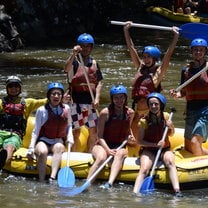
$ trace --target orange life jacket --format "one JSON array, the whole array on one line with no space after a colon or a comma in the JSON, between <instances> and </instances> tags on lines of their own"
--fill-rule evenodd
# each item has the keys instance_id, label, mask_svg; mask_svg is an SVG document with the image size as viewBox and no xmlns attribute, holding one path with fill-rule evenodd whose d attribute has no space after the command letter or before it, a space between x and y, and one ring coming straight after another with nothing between
<instances>
[{"instance_id":1,"label":"orange life jacket","mask_svg":"<svg viewBox=\"0 0 208 208\"><path fill-rule=\"evenodd\" d=\"M184 89L185 89L186 97L187 101L196 100L208 100L208 73L206 72L202 72L202 74L197 78L187 85ZM191 69L192 70L195 72L197 72L204 68L207 62L204 62L206 63L197 70L192 68L192 64L190 64L189 68L188 66L185 72L185 81L192 77L195 74L191 73Z\"/></svg>"},{"instance_id":2,"label":"orange life jacket","mask_svg":"<svg viewBox=\"0 0 208 208\"><path fill-rule=\"evenodd\" d=\"M109 111L109 118L107 122L105 124L104 134L103 137L108 145L110 146L114 146L115 147L120 145L126 138L129 135L130 131L130 116L128 111L128 107L124 107L124 109L123 118L118 118L116 114L112 105L111 105L108 107Z\"/></svg>"},{"instance_id":3,"label":"orange life jacket","mask_svg":"<svg viewBox=\"0 0 208 208\"><path fill-rule=\"evenodd\" d=\"M51 108L50 108L49 104L46 104L45 107L47 109L48 113L48 119L41 128L39 135L39 138L43 136L49 138L49 139L62 138L65 140L67 135L68 121L68 113L65 107L63 106L62 105L63 111L61 115L55 115Z\"/></svg>"},{"instance_id":4,"label":"orange life jacket","mask_svg":"<svg viewBox=\"0 0 208 208\"><path fill-rule=\"evenodd\" d=\"M25 133L26 127L26 122L27 122L24 116L25 102L24 98L20 99L19 103L12 103L8 97L4 97L3 99L2 97L2 104L4 112L5 113L0 114L0 129L16 133L22 137Z\"/></svg>"},{"instance_id":5,"label":"orange life jacket","mask_svg":"<svg viewBox=\"0 0 208 208\"><path fill-rule=\"evenodd\" d=\"M160 122L153 122L150 115L146 115L145 118L148 124L148 128L146 129L145 130L143 141L144 140L148 142L157 143L162 139L163 135L166 125L166 121L163 114ZM169 143L168 133L165 140L165 143L164 148L170 147L170 141ZM156 149L151 147L152 148L146 147L149 149Z\"/></svg>"},{"instance_id":6,"label":"orange life jacket","mask_svg":"<svg viewBox=\"0 0 208 208\"><path fill-rule=\"evenodd\" d=\"M132 99L136 101L137 101L141 98L145 98L152 92L160 92L162 89L160 83L159 85L156 89L153 82L153 79L152 79L157 70L159 66L154 66L150 68L148 68L144 65L143 64L141 68L138 72L133 81L132 88Z\"/></svg>"},{"instance_id":7,"label":"orange life jacket","mask_svg":"<svg viewBox=\"0 0 208 208\"><path fill-rule=\"evenodd\" d=\"M87 83L83 69L83 68L80 63L79 65L75 75L73 76L72 81L72 91L77 93L82 92L90 92ZM86 73L88 77L91 88L93 92L94 93L95 93L97 84L98 84L96 70L97 72L97 65L95 60L93 60L92 65L89 67L87 67L85 66Z\"/></svg>"}]
</instances>

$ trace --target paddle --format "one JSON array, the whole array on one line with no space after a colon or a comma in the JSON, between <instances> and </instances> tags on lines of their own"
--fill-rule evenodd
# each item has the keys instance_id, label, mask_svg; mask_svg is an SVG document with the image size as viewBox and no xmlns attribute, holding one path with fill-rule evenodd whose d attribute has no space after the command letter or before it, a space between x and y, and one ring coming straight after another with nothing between
<instances>
[{"instance_id":1,"label":"paddle","mask_svg":"<svg viewBox=\"0 0 208 208\"><path fill-rule=\"evenodd\" d=\"M155 171L156 166L159 159L159 157L163 148L164 147L160 147L156 155L156 157L153 165L152 168L150 175L151 176L146 177L140 189L140 193L145 194L147 194L153 192L155 189L153 177L153 175ZM170 127L166 126L162 137L162 141L165 141L168 130L168 128ZM172 108L171 111L169 118L169 121L171 121L173 114L173 113L175 110L175 108Z\"/></svg>"},{"instance_id":2,"label":"paddle","mask_svg":"<svg viewBox=\"0 0 208 208\"><path fill-rule=\"evenodd\" d=\"M175 89L176 92L180 91L182 89L195 79L198 77L204 72L208 70L208 66L206 66L198 72L186 81Z\"/></svg>"},{"instance_id":3,"label":"paddle","mask_svg":"<svg viewBox=\"0 0 208 208\"><path fill-rule=\"evenodd\" d=\"M85 77L85 78L87 82L87 83L90 93L93 103L95 102L94 94L93 94L90 84L88 76L86 72L86 71L83 59L81 54L79 53L78 52L79 59L81 63ZM99 114L96 108L96 112L98 116Z\"/></svg>"},{"instance_id":4,"label":"paddle","mask_svg":"<svg viewBox=\"0 0 208 208\"><path fill-rule=\"evenodd\" d=\"M71 145L69 141L68 143L67 160L66 167L61 168L58 173L58 183L59 187L64 188L70 188L74 187L75 183L75 176L73 171L69 166L69 161L70 163L69 157L70 155Z\"/></svg>"},{"instance_id":5,"label":"paddle","mask_svg":"<svg viewBox=\"0 0 208 208\"><path fill-rule=\"evenodd\" d=\"M88 188L91 184L91 183L96 177L105 166L113 157L111 154L103 163L93 174L84 184L79 187L76 187L69 191L68 191L66 195L69 196L73 196L81 193ZM124 140L123 143L116 149L118 150L122 148L126 145L128 140Z\"/></svg>"},{"instance_id":6,"label":"paddle","mask_svg":"<svg viewBox=\"0 0 208 208\"><path fill-rule=\"evenodd\" d=\"M181 35L185 38L191 39L192 40L196 38L203 38L207 40L208 38L208 25L203 23L188 23L183 25L182 25L178 28L180 29L179 31ZM172 27L168 27L155 25L141 24L135 23L130 24L134 27L137 27L151 29L156 29L168 31L172 31ZM111 24L118 25L122 25L122 26L126 25L126 22L116 21L110 21Z\"/></svg>"}]
</instances>

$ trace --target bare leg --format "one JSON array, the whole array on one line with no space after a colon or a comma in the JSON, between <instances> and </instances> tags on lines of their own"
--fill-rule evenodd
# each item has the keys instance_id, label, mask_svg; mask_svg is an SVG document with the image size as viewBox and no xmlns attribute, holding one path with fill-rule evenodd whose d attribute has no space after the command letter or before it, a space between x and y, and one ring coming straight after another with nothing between
<instances>
[{"instance_id":1,"label":"bare leg","mask_svg":"<svg viewBox=\"0 0 208 208\"><path fill-rule=\"evenodd\" d=\"M95 160L92 166L89 171L87 178L88 179L93 175L96 170L100 167L105 160L106 160L107 156L106 152L103 147L99 145L95 145L92 150L92 153L95 158Z\"/></svg>"},{"instance_id":2,"label":"bare leg","mask_svg":"<svg viewBox=\"0 0 208 208\"><path fill-rule=\"evenodd\" d=\"M61 143L57 143L53 145L52 150L53 154L52 159L52 171L50 177L54 179L55 179L61 163L62 157L62 153L63 153L65 148L63 144Z\"/></svg>"},{"instance_id":3,"label":"bare leg","mask_svg":"<svg viewBox=\"0 0 208 208\"><path fill-rule=\"evenodd\" d=\"M147 151L144 151L141 156L140 159L140 169L138 174L134 185L133 192L137 194L140 190L143 182L145 178L148 174L151 167L152 167L153 161L153 155Z\"/></svg>"},{"instance_id":4,"label":"bare leg","mask_svg":"<svg viewBox=\"0 0 208 208\"><path fill-rule=\"evenodd\" d=\"M199 156L203 155L208 154L208 150L202 147L203 138L200 136L196 135L194 136L193 136L191 140L187 139L185 139L185 149L190 152L195 156Z\"/></svg>"},{"instance_id":5,"label":"bare leg","mask_svg":"<svg viewBox=\"0 0 208 208\"><path fill-rule=\"evenodd\" d=\"M11 161L13 154L15 150L15 147L13 145L9 144L5 146L5 148L7 151L7 156L6 163Z\"/></svg>"},{"instance_id":6,"label":"bare leg","mask_svg":"<svg viewBox=\"0 0 208 208\"><path fill-rule=\"evenodd\" d=\"M72 152L76 152L77 151L77 147L79 142L79 138L81 133L81 129L74 129L73 132L74 140L74 144L72 146L71 150Z\"/></svg>"},{"instance_id":7,"label":"bare leg","mask_svg":"<svg viewBox=\"0 0 208 208\"><path fill-rule=\"evenodd\" d=\"M46 144L43 142L38 142L35 148L35 153L37 157L37 161L39 174L39 179L42 183L45 179L46 173L46 165L48 152L48 148Z\"/></svg>"},{"instance_id":8,"label":"bare leg","mask_svg":"<svg viewBox=\"0 0 208 208\"><path fill-rule=\"evenodd\" d=\"M169 177L171 181L174 191L178 191L180 190L178 177L177 172L176 165L175 167L175 163L174 159L175 161L174 154L170 151L166 151L168 152L165 152L163 159L166 166L169 170Z\"/></svg>"},{"instance_id":9,"label":"bare leg","mask_svg":"<svg viewBox=\"0 0 208 208\"><path fill-rule=\"evenodd\" d=\"M95 142L97 138L97 131L96 127L92 127L94 128L89 128L89 136L87 144L89 154L90 152L91 154L94 144L95 146Z\"/></svg>"},{"instance_id":10,"label":"bare leg","mask_svg":"<svg viewBox=\"0 0 208 208\"><path fill-rule=\"evenodd\" d=\"M140 116L137 114L135 114L134 119L133 119L131 127L132 131L133 134L136 140L137 140L137 139L139 135L138 134L139 131L138 130L138 123L140 119Z\"/></svg>"},{"instance_id":11,"label":"bare leg","mask_svg":"<svg viewBox=\"0 0 208 208\"><path fill-rule=\"evenodd\" d=\"M112 185L116 178L122 168L124 160L126 157L128 153L126 149L123 148L117 151L115 156L114 157L113 162L111 166L111 170L108 182L109 183Z\"/></svg>"}]
</instances>

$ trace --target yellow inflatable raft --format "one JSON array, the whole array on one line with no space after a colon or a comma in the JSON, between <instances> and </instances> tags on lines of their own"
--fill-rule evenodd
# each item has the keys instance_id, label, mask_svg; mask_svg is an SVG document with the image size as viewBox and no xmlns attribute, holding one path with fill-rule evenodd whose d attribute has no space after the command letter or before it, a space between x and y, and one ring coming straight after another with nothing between
<instances>
[{"instance_id":1,"label":"yellow inflatable raft","mask_svg":"<svg viewBox=\"0 0 208 208\"><path fill-rule=\"evenodd\" d=\"M163 24L163 25L169 21L173 23L173 24L176 23L184 24L185 23L208 23L208 16L206 17L201 17L196 15L190 14L177 13L162 7L149 7L148 9L147 7L147 12L151 15L152 15L153 20L157 21L157 24Z\"/></svg>"},{"instance_id":2,"label":"yellow inflatable raft","mask_svg":"<svg viewBox=\"0 0 208 208\"><path fill-rule=\"evenodd\" d=\"M170 138L172 150L175 152L175 158L180 183L185 184L196 182L203 182L208 181L208 156L204 156L194 157L183 148L183 136L184 130L180 128L176 128L176 131L174 136ZM26 156L30 139L31 132L34 124L34 119L35 118L31 117L28 122L27 133L24 138L23 145L20 149L15 152L12 160L10 164L5 165L4 169L14 174L17 174L30 176L38 174L36 161L34 160L32 161L28 160ZM76 178L86 178L89 170L93 162L92 154L85 153L85 151L87 144L88 133L87 129L83 128L82 133L79 140L79 152L70 152L70 166L75 174ZM125 159L122 171L120 173L117 178L118 181L129 182L134 182L140 168L140 162L138 156L139 147L127 147L129 152L129 156ZM170 183L167 170L162 163L159 163L156 168L155 175L155 183L161 185L169 185ZM106 166L101 172L98 176L99 179L105 179L105 180L109 177L109 173L110 167ZM51 156L48 156L47 165L47 173L50 174L51 164ZM66 165L67 153L68 152L64 152L62 158L62 162L61 166L63 167ZM208 148L208 143L204 143L204 147Z\"/></svg>"}]
</instances>

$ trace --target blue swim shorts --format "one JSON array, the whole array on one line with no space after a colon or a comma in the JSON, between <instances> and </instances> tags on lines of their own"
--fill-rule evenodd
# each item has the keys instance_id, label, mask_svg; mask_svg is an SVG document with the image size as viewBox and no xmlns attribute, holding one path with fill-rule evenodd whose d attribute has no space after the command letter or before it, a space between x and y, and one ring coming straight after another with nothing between
<instances>
[{"instance_id":1,"label":"blue swim shorts","mask_svg":"<svg viewBox=\"0 0 208 208\"><path fill-rule=\"evenodd\" d=\"M186 139L190 139L194 136L192 135L199 135L203 138L203 142L206 142L208 135L208 108L206 107L207 108L200 109L197 111L190 111L190 109L186 118L185 132L184 135Z\"/></svg>"}]
</instances>

